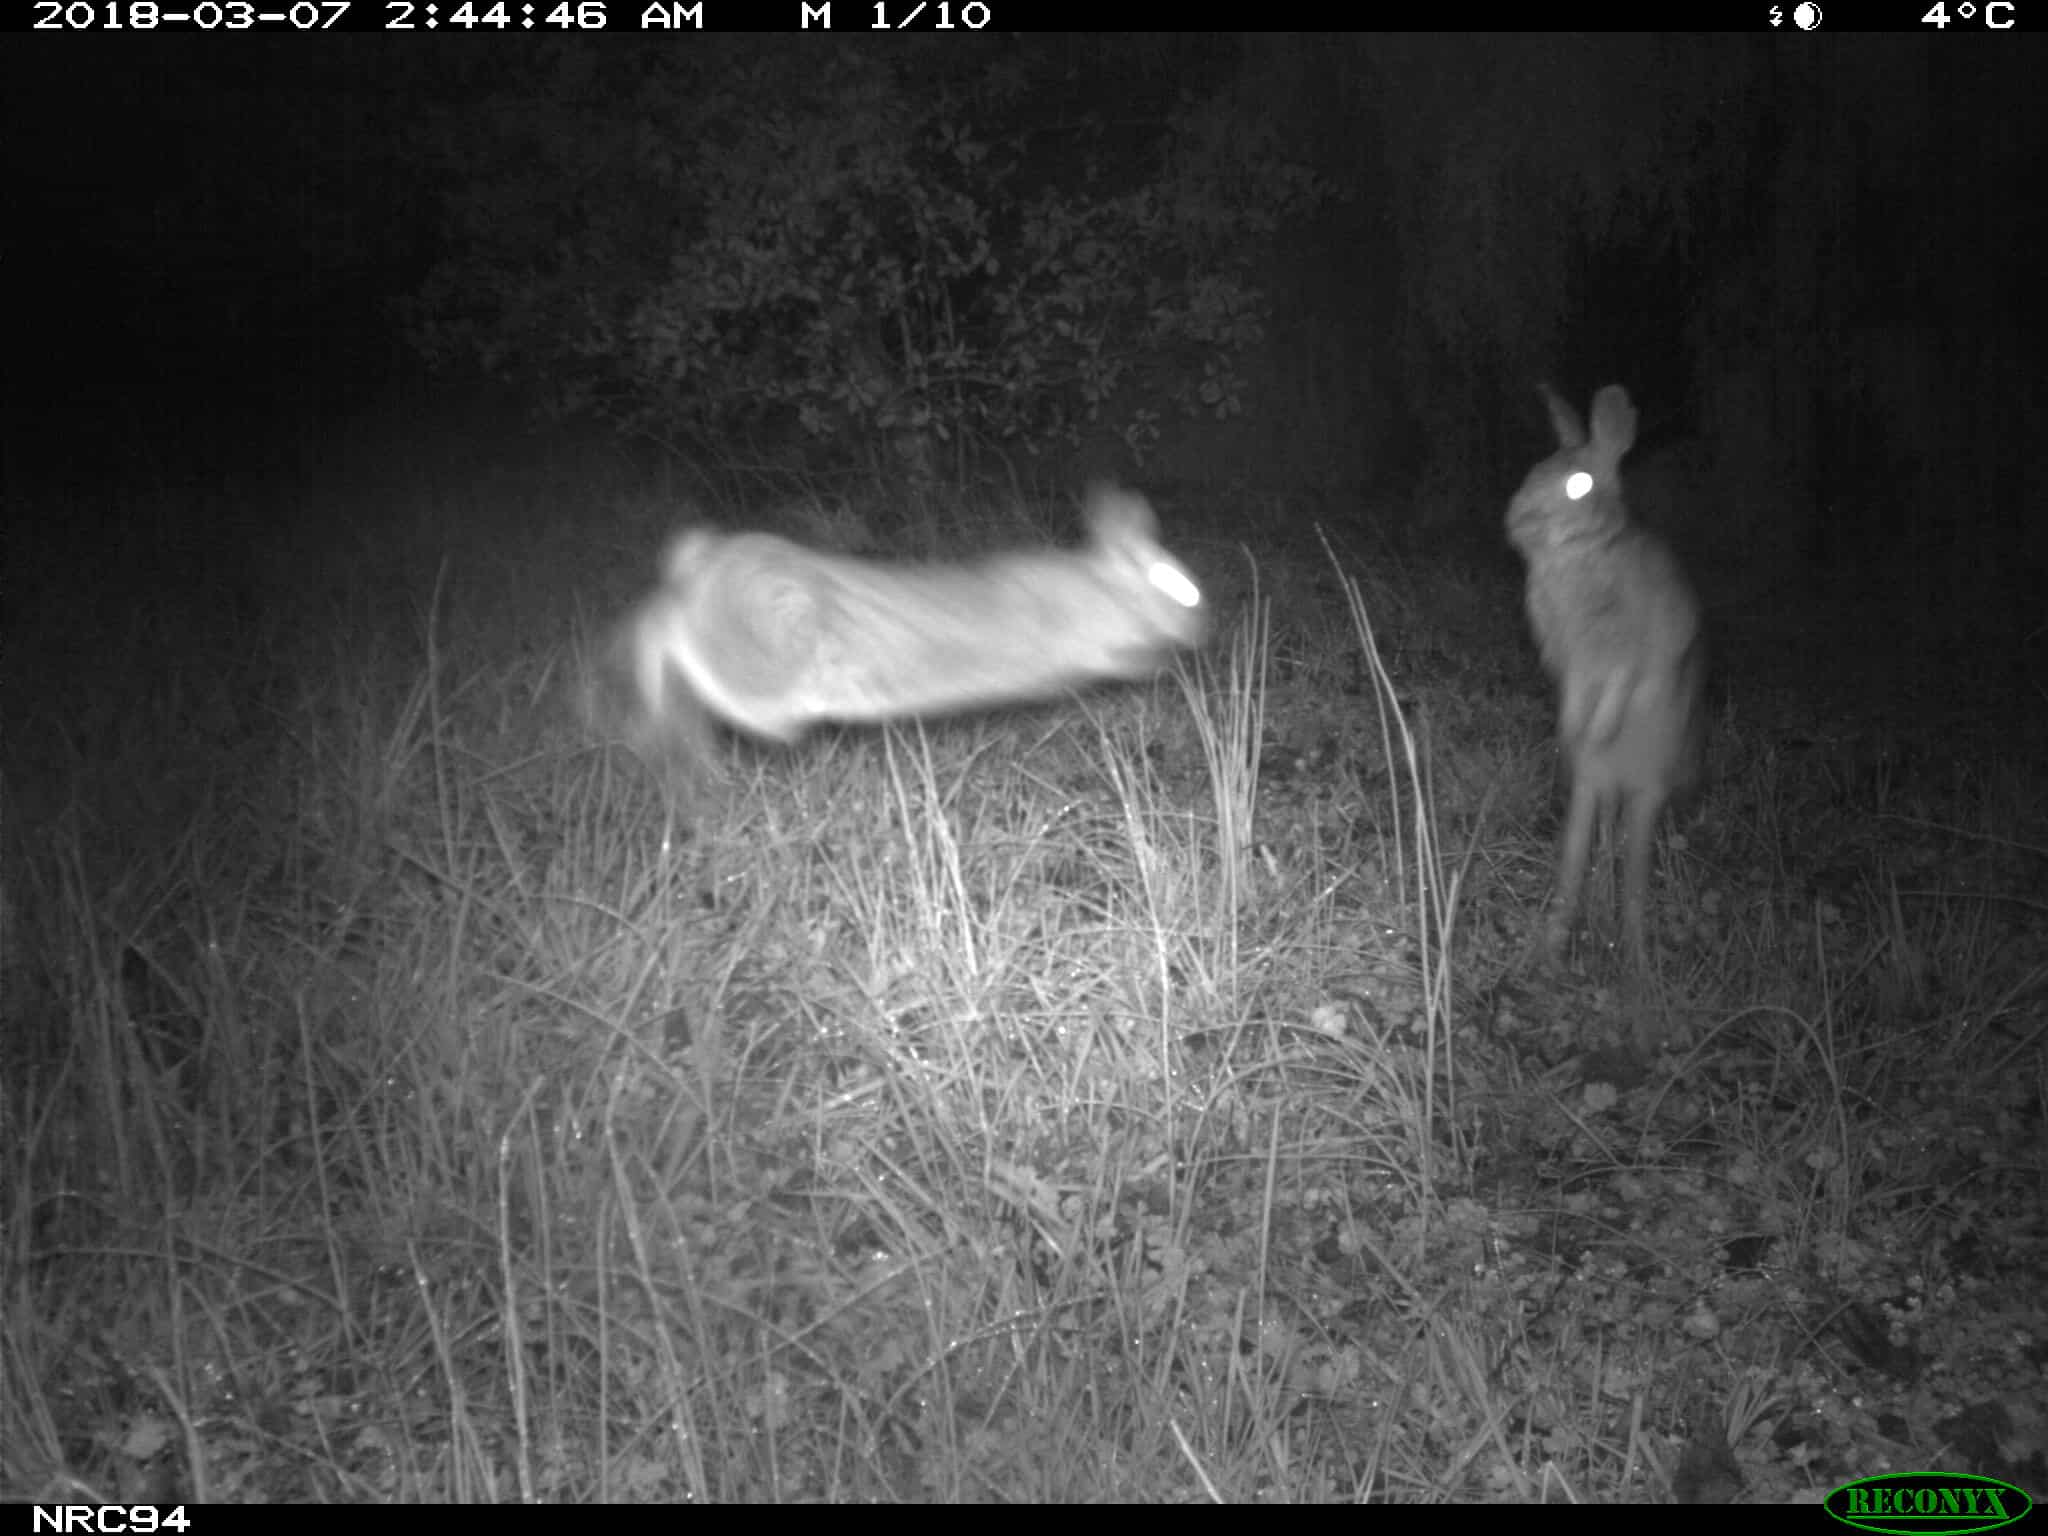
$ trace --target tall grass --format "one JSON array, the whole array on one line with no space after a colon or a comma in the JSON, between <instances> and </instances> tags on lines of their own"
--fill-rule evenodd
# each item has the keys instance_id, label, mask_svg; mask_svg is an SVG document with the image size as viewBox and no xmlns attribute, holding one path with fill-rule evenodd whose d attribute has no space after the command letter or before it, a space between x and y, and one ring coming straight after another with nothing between
<instances>
[{"instance_id":1,"label":"tall grass","mask_svg":"<svg viewBox=\"0 0 2048 1536\"><path fill-rule=\"evenodd\" d=\"M1274 1441L1328 1348L1270 1310L1271 1223L1311 1198L1349 1204L1329 1169L1362 1168L1391 1211L1429 1208L1438 1028L1386 1029L1317 990L1314 972L1339 958L1338 885L1306 891L1264 862L1257 795L1265 637L1256 611L1209 670L1172 685L967 722L826 737L791 755L738 746L725 788L682 814L630 757L546 726L589 645L563 644L512 661L449 647L428 612L420 633L303 669L252 759L219 765L174 832L97 847L81 815L22 830L8 892L23 939L8 1112L6 1485L41 1497L707 1499L1194 1497L1293 1476ZM1429 888L1408 847L1374 862L1406 870L1412 898ZM1381 1233L1393 1280L1411 1250Z\"/></svg>"},{"instance_id":2,"label":"tall grass","mask_svg":"<svg viewBox=\"0 0 2048 1536\"><path fill-rule=\"evenodd\" d=\"M789 753L730 743L725 782L688 800L575 721L603 621L523 606L456 556L332 611L381 617L326 625L271 599L231 648L195 647L140 601L127 650L92 658L130 686L44 715L69 724L8 763L1 947L6 1055L0 1101L0 1487L15 1497L238 1500L1498 1499L1668 1497L1696 1445L1761 1466L1817 1380L1785 1294L1749 1282L1702 1290L1742 1238L1842 1290L1878 1270L1871 1229L1922 1231L1921 1120L1867 1109L1936 1093L1931 1058L1982 1093L2040 1082L2039 961L2016 964L2007 910L1891 866L1871 890L1775 900L1729 870L1793 868L1792 822L1832 813L1806 773L1730 716L1723 746L1756 810L1668 847L1666 996L1554 990L1511 963L1544 884L1540 692L1441 621L1486 607L1467 590L1326 553L1341 580L1332 627L1254 588L1209 657L1159 685L942 724L822 735ZM1668 1012L1664 1066L1620 1117L1614 1087L1560 1077L1553 1048L1626 1037L1640 1007ZM1978 828L1987 854L2009 851L2016 780L1989 774L1930 804L1888 779L1881 815ZM1632 1212L1588 1181L1674 1190L1687 1218L1617 1257Z\"/></svg>"}]
</instances>

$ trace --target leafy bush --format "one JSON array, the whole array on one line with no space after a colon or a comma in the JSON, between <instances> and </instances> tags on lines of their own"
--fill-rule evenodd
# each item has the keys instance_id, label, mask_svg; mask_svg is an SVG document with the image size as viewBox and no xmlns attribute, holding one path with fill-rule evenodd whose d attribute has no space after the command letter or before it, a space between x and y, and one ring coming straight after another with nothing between
<instances>
[{"instance_id":1,"label":"leafy bush","mask_svg":"<svg viewBox=\"0 0 2048 1536\"><path fill-rule=\"evenodd\" d=\"M596 414L634 432L685 443L819 439L939 443L958 453L989 442L1033 452L1101 425L1142 457L1168 414L1225 418L1245 408L1242 360L1264 337L1269 302L1254 273L1281 220L1324 195L1314 178L1282 162L1274 134L1239 108L1194 97L1133 129L1093 107L1061 111L1048 99L1076 88L1048 47L1006 39L996 54L918 40L881 50L731 43L693 56L634 59L630 79L574 49L479 84L466 102L421 120L418 149L441 174L446 247L410 310L415 338L431 358L478 363L495 378L529 387L554 412Z\"/></svg>"}]
</instances>

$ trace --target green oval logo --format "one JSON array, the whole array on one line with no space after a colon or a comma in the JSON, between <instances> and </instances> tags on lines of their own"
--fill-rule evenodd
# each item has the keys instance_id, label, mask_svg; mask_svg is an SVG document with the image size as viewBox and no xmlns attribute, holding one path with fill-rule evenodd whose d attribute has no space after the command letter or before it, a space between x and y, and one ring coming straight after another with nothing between
<instances>
[{"instance_id":1,"label":"green oval logo","mask_svg":"<svg viewBox=\"0 0 2048 1536\"><path fill-rule=\"evenodd\" d=\"M1829 1493L1823 1505L1837 1520L1865 1531L1923 1536L1955 1536L1996 1529L2020 1519L2031 1509L2033 1501L2025 1491L2001 1480L1964 1473L1914 1472L1875 1476L1844 1484Z\"/></svg>"}]
</instances>

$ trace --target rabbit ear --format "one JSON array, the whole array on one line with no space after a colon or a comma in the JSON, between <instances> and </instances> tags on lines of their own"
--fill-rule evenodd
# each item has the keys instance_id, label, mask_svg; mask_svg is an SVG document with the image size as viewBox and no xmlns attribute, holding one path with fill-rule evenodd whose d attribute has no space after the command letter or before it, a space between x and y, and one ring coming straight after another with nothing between
<instances>
[{"instance_id":1,"label":"rabbit ear","mask_svg":"<svg viewBox=\"0 0 2048 1536\"><path fill-rule=\"evenodd\" d=\"M1584 426L1574 408L1546 381L1538 381L1537 389L1549 414L1561 448L1571 450L1581 447L1587 440Z\"/></svg>"},{"instance_id":2,"label":"rabbit ear","mask_svg":"<svg viewBox=\"0 0 2048 1536\"><path fill-rule=\"evenodd\" d=\"M1605 455L1617 460L1631 448L1636 434L1639 415L1625 391L1620 385L1609 385L1598 391L1594 397L1592 409L1592 439Z\"/></svg>"},{"instance_id":3,"label":"rabbit ear","mask_svg":"<svg viewBox=\"0 0 2048 1536\"><path fill-rule=\"evenodd\" d=\"M1092 538L1100 544L1151 542L1157 539L1157 520L1149 502L1141 495L1106 481L1095 481L1088 486L1084 508L1084 521Z\"/></svg>"},{"instance_id":4,"label":"rabbit ear","mask_svg":"<svg viewBox=\"0 0 2048 1536\"><path fill-rule=\"evenodd\" d=\"M694 570L704 563L723 539L716 530L702 526L692 526L672 537L664 549L659 565L660 577L663 584L679 589L687 588Z\"/></svg>"}]
</instances>

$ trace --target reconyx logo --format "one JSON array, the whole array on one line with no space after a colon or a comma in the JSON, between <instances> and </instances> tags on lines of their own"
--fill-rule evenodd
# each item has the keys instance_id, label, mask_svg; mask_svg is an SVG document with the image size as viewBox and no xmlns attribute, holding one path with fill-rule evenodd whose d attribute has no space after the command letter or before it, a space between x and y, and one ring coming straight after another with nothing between
<instances>
[{"instance_id":1,"label":"reconyx logo","mask_svg":"<svg viewBox=\"0 0 2048 1536\"><path fill-rule=\"evenodd\" d=\"M1960 1473L1916 1472L1871 1477L1843 1485L1828 1495L1824 1505L1839 1521L1866 1531L1884 1533L1937 1533L1947 1536L1992 1530L2017 1521L2030 1511L2033 1501L2025 1491L1996 1479Z\"/></svg>"}]
</instances>

